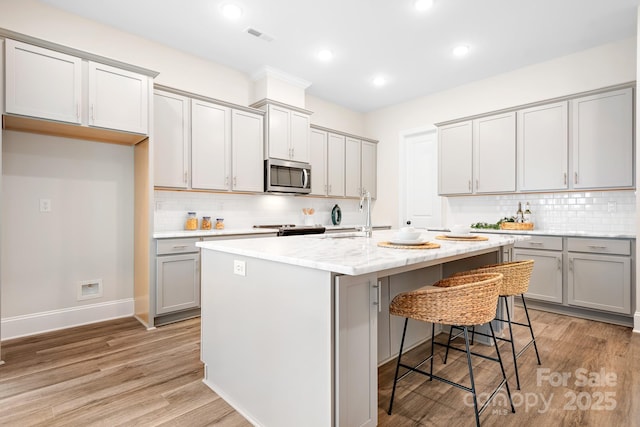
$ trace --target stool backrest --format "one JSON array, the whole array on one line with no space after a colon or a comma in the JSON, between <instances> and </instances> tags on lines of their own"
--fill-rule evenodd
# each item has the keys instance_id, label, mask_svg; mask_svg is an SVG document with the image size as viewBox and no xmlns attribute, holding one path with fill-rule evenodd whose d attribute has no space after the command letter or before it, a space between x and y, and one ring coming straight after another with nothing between
<instances>
[{"instance_id":1,"label":"stool backrest","mask_svg":"<svg viewBox=\"0 0 640 427\"><path fill-rule=\"evenodd\" d=\"M500 288L503 277L501 273L484 273L480 274L453 276L439 281L432 285L397 295L390 304L390 314L428 322L450 325L474 325L483 324L495 318Z\"/></svg>"},{"instance_id":2,"label":"stool backrest","mask_svg":"<svg viewBox=\"0 0 640 427\"><path fill-rule=\"evenodd\" d=\"M527 292L534 264L534 260L522 260L497 264L487 265L471 270L460 272L453 275L455 276L485 273L500 273L504 276L499 295L504 296L520 295Z\"/></svg>"}]
</instances>

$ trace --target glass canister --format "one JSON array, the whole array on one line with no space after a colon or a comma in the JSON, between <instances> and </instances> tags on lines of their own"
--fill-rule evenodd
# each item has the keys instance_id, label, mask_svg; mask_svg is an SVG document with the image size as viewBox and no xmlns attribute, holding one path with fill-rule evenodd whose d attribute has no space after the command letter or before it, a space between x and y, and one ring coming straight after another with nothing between
<instances>
[{"instance_id":1,"label":"glass canister","mask_svg":"<svg viewBox=\"0 0 640 427\"><path fill-rule=\"evenodd\" d=\"M224 219L222 218L217 218L216 220L215 229L220 230L224 229Z\"/></svg>"},{"instance_id":2,"label":"glass canister","mask_svg":"<svg viewBox=\"0 0 640 427\"><path fill-rule=\"evenodd\" d=\"M203 216L201 224L201 229L204 230L211 230L212 226L211 217L207 216Z\"/></svg>"},{"instance_id":3,"label":"glass canister","mask_svg":"<svg viewBox=\"0 0 640 427\"><path fill-rule=\"evenodd\" d=\"M188 212L187 218L185 224L185 229L188 230L197 230L198 226L198 220L196 216L196 212Z\"/></svg>"}]
</instances>

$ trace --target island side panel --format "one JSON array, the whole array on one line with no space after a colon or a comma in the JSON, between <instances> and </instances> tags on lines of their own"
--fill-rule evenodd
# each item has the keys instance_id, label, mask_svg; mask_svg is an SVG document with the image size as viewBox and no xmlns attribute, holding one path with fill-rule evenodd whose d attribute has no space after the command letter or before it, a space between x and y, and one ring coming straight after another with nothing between
<instances>
[{"instance_id":1,"label":"island side panel","mask_svg":"<svg viewBox=\"0 0 640 427\"><path fill-rule=\"evenodd\" d=\"M204 382L254 424L266 426L331 426L333 421L332 369L333 339L332 329L333 305L332 276L330 272L202 249L202 337L201 357L206 366ZM245 261L246 276L234 274L234 260Z\"/></svg>"}]
</instances>

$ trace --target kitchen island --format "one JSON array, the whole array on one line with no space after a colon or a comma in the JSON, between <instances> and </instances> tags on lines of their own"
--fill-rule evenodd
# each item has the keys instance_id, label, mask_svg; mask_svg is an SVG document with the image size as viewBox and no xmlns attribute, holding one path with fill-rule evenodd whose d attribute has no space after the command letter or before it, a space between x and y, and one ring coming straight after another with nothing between
<instances>
[{"instance_id":1,"label":"kitchen island","mask_svg":"<svg viewBox=\"0 0 640 427\"><path fill-rule=\"evenodd\" d=\"M503 235L487 235L487 241L437 241L435 233L424 233L424 237L441 245L436 249L401 249L381 247L377 243L391 240L395 231L375 231L371 238L351 233L204 242L197 243L202 249L202 339L201 356L205 366L204 382L251 422L263 426L360 426L377 424L377 321L381 304L380 279L404 274L425 272L425 285L453 272L487 263L509 260L512 244L527 237Z\"/></svg>"}]
</instances>

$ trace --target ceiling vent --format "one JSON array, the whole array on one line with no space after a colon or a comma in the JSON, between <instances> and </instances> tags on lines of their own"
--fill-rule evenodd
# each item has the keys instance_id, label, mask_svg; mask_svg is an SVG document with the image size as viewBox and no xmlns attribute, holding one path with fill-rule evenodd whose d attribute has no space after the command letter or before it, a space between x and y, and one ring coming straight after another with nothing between
<instances>
[{"instance_id":1,"label":"ceiling vent","mask_svg":"<svg viewBox=\"0 0 640 427\"><path fill-rule=\"evenodd\" d=\"M256 37L268 42L274 41L274 37L264 33L254 28L248 27L245 31L249 34Z\"/></svg>"}]
</instances>

